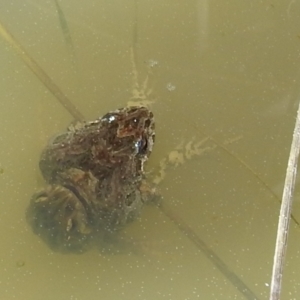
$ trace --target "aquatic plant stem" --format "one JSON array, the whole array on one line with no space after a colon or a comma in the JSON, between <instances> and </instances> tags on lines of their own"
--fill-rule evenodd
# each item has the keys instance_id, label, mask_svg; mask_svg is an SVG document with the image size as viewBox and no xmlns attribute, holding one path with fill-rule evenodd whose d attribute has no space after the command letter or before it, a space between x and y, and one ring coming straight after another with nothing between
<instances>
[{"instance_id":1,"label":"aquatic plant stem","mask_svg":"<svg viewBox=\"0 0 300 300\"><path fill-rule=\"evenodd\" d=\"M258 296L250 289L234 271L230 269L218 255L209 247L206 244L194 231L191 227L187 224L177 215L173 212L171 208L167 207L165 204L159 203L157 206L163 214L167 216L177 227L189 240L193 242L200 251L204 254L206 258L210 260L217 269L223 274L226 279L230 281L233 286L243 295L245 299L250 300L259 300Z\"/></svg>"},{"instance_id":2,"label":"aquatic plant stem","mask_svg":"<svg viewBox=\"0 0 300 300\"><path fill-rule=\"evenodd\" d=\"M0 34L14 49L16 51L23 61L32 71L37 77L48 89L58 100L63 106L75 119L80 121L85 119L82 115L70 100L60 89L46 73L38 64L25 50L17 41L8 31L0 21Z\"/></svg>"},{"instance_id":3,"label":"aquatic plant stem","mask_svg":"<svg viewBox=\"0 0 300 300\"><path fill-rule=\"evenodd\" d=\"M288 233L291 216L293 197L295 185L299 152L300 144L300 103L299 103L293 137L287 169L284 187L280 212L278 226L274 259L273 265L273 269L272 273L270 295L270 300L279 300L280 298L284 262L287 246Z\"/></svg>"},{"instance_id":4,"label":"aquatic plant stem","mask_svg":"<svg viewBox=\"0 0 300 300\"><path fill-rule=\"evenodd\" d=\"M236 160L248 170L253 176L257 178L260 183L272 194L275 199L277 199L280 204L281 204L281 200L279 197L272 189L260 176L253 168L238 156L230 151L224 144L220 143L212 136L204 132L203 130L197 129L199 131L209 139L222 149L228 154ZM296 218L291 214L291 217L297 226L300 226L300 224Z\"/></svg>"}]
</instances>

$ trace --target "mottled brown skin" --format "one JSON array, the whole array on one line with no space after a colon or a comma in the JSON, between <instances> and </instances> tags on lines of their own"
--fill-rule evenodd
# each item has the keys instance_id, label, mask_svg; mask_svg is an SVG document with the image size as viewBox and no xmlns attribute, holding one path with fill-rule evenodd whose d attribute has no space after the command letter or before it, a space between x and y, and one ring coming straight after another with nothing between
<instances>
[{"instance_id":1,"label":"mottled brown skin","mask_svg":"<svg viewBox=\"0 0 300 300\"><path fill-rule=\"evenodd\" d=\"M43 176L48 185L41 191L33 195L27 213L27 219L35 232L53 249L65 252L71 251L82 252L90 245L91 240L100 241L117 231L139 214L143 205L150 195L150 190L144 189L144 163L151 153L154 141L154 122L153 113L144 107L128 107L111 112L95 121L80 123L75 126L69 127L67 131L50 142L41 155L40 168Z\"/></svg>"}]
</instances>

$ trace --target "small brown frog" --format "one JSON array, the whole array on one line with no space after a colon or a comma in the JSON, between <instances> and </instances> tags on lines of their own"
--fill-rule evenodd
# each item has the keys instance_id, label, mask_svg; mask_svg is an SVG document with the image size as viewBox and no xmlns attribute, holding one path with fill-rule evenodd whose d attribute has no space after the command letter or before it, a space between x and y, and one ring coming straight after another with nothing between
<instances>
[{"instance_id":1,"label":"small brown frog","mask_svg":"<svg viewBox=\"0 0 300 300\"><path fill-rule=\"evenodd\" d=\"M40 169L44 178L48 185L42 190L33 195L27 213L27 219L33 229L52 249L64 252L72 251L83 252L90 244L91 240L101 241L107 236L112 235L139 214L143 205L151 195L151 189L146 187L144 180L144 164L151 153L155 138L153 113L145 107L134 106L120 109L108 113L102 117L92 122L83 122L69 128L49 143L42 153L40 161Z\"/></svg>"}]
</instances>

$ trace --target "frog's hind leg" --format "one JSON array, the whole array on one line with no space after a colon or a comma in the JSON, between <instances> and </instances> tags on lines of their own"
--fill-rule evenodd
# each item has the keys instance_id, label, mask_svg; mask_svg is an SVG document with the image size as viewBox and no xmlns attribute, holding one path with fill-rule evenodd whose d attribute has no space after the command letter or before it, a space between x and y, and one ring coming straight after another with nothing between
<instances>
[{"instance_id":1,"label":"frog's hind leg","mask_svg":"<svg viewBox=\"0 0 300 300\"><path fill-rule=\"evenodd\" d=\"M26 215L28 223L30 224L34 232L39 236L49 245L51 249L62 252L83 252L87 246L91 230L86 212L82 204L75 194L65 187L58 185L48 185L45 189L33 195Z\"/></svg>"}]
</instances>

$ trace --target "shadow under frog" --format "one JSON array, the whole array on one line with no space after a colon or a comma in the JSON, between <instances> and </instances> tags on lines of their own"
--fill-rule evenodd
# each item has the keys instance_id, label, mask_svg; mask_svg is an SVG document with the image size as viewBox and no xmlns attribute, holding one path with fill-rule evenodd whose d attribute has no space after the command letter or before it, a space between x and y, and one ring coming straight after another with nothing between
<instances>
[{"instance_id":1,"label":"shadow under frog","mask_svg":"<svg viewBox=\"0 0 300 300\"><path fill-rule=\"evenodd\" d=\"M144 164L151 153L155 138L153 113L145 107L128 107L111 112L92 122L81 122L74 126L70 126L66 131L52 140L42 152L39 166L47 186L32 196L27 212L27 219L33 230L39 236L54 250L65 252L82 252L89 248L92 244L103 245L109 240L113 240L116 232L138 216L145 202L154 196L154 190L147 186L144 180Z\"/></svg>"}]
</instances>

